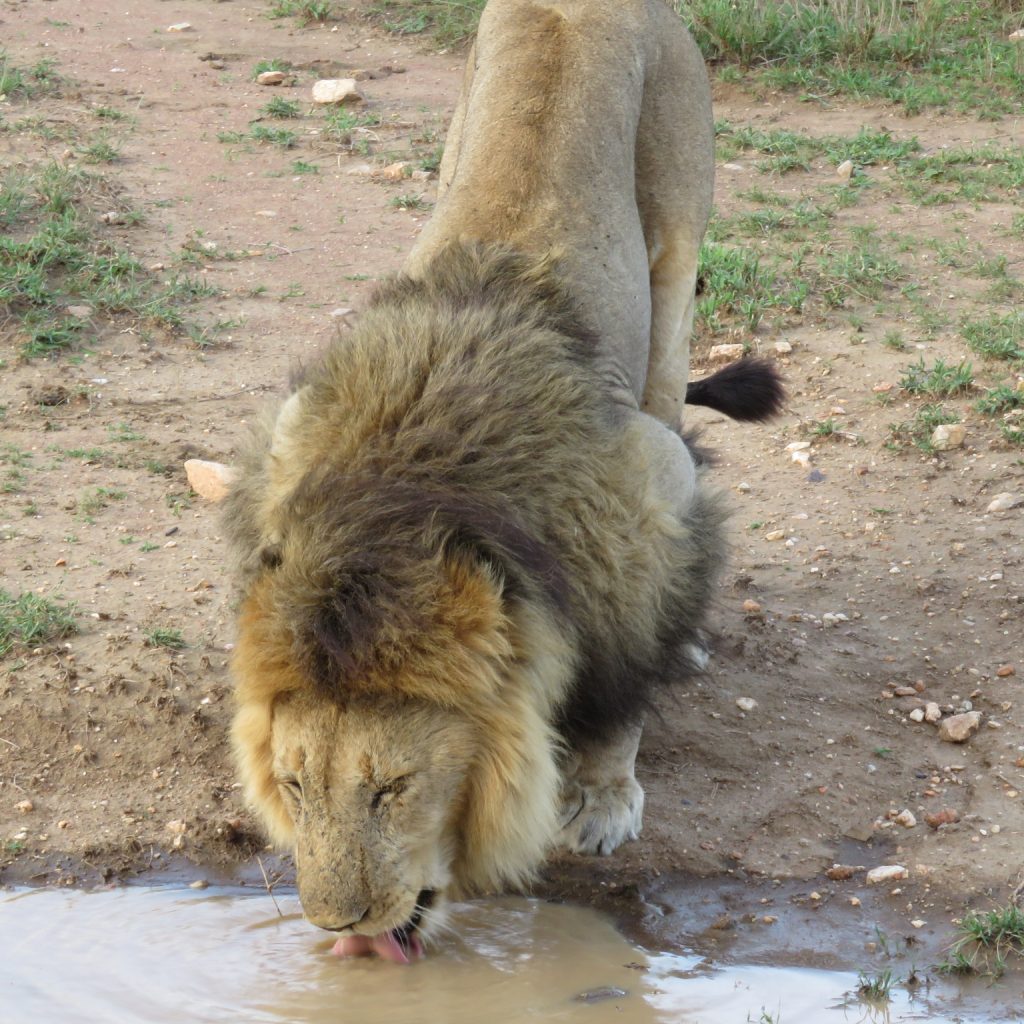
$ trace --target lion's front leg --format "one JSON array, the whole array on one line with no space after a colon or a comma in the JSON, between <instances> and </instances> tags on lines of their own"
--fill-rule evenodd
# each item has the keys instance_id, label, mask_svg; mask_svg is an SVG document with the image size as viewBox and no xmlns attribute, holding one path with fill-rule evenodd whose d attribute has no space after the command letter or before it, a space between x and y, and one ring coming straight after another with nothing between
<instances>
[{"instance_id":1,"label":"lion's front leg","mask_svg":"<svg viewBox=\"0 0 1024 1024\"><path fill-rule=\"evenodd\" d=\"M573 752L564 772L562 796L562 822L560 844L571 852L608 855L624 842L637 838L642 826L644 793L634 776L634 765L642 730L642 722L624 729L603 742L583 744Z\"/></svg>"}]
</instances>

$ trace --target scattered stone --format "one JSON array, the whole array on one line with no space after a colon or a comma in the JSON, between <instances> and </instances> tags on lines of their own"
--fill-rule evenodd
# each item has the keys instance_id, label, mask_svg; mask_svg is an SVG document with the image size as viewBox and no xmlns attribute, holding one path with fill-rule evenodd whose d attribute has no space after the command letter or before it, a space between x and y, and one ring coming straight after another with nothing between
<instances>
[{"instance_id":1,"label":"scattered stone","mask_svg":"<svg viewBox=\"0 0 1024 1024\"><path fill-rule=\"evenodd\" d=\"M781 541L785 536L785 531L780 529L770 531L765 534L765 539L769 541Z\"/></svg>"},{"instance_id":2,"label":"scattered stone","mask_svg":"<svg viewBox=\"0 0 1024 1024\"><path fill-rule=\"evenodd\" d=\"M190 459L185 462L184 466L190 486L202 497L215 502L222 501L227 495L236 474L232 468L221 463L204 460Z\"/></svg>"},{"instance_id":3,"label":"scattered stone","mask_svg":"<svg viewBox=\"0 0 1024 1024\"><path fill-rule=\"evenodd\" d=\"M344 320L353 314L354 310L349 307L338 307L331 311L330 316L334 319L339 319Z\"/></svg>"},{"instance_id":4,"label":"scattered stone","mask_svg":"<svg viewBox=\"0 0 1024 1024\"><path fill-rule=\"evenodd\" d=\"M776 355L788 355L793 351L791 343L784 341L778 341L773 344L773 350Z\"/></svg>"},{"instance_id":5,"label":"scattered stone","mask_svg":"<svg viewBox=\"0 0 1024 1024\"><path fill-rule=\"evenodd\" d=\"M943 720L939 725L939 737L944 741L954 743L965 743L980 727L982 716L979 711L970 711L965 713L953 715Z\"/></svg>"},{"instance_id":6,"label":"scattered stone","mask_svg":"<svg viewBox=\"0 0 1024 1024\"><path fill-rule=\"evenodd\" d=\"M742 609L745 615L752 616L760 616L762 613L762 607L759 602L751 599L746 599L742 605Z\"/></svg>"},{"instance_id":7,"label":"scattered stone","mask_svg":"<svg viewBox=\"0 0 1024 1024\"><path fill-rule=\"evenodd\" d=\"M263 86L279 86L284 83L288 76L286 72L278 70L262 71L256 78L256 84Z\"/></svg>"},{"instance_id":8,"label":"scattered stone","mask_svg":"<svg viewBox=\"0 0 1024 1024\"><path fill-rule=\"evenodd\" d=\"M806 469L810 466L811 460L811 455L809 451L803 450L799 450L791 452L791 461Z\"/></svg>"},{"instance_id":9,"label":"scattered stone","mask_svg":"<svg viewBox=\"0 0 1024 1024\"><path fill-rule=\"evenodd\" d=\"M227 66L225 61L221 60L213 60L209 62L210 69L220 70L224 70Z\"/></svg>"},{"instance_id":10,"label":"scattered stone","mask_svg":"<svg viewBox=\"0 0 1024 1024\"><path fill-rule=\"evenodd\" d=\"M114 225L121 225L125 223L125 219L124 215L117 211L109 211L102 214L97 219L102 223Z\"/></svg>"},{"instance_id":11,"label":"scattered stone","mask_svg":"<svg viewBox=\"0 0 1024 1024\"><path fill-rule=\"evenodd\" d=\"M165 827L168 832L175 835L181 835L186 831L187 825L183 820L173 820L168 822Z\"/></svg>"},{"instance_id":12,"label":"scattered stone","mask_svg":"<svg viewBox=\"0 0 1024 1024\"><path fill-rule=\"evenodd\" d=\"M327 105L332 104L357 103L362 102L364 98L354 79L323 79L315 82L312 88L312 98L314 103Z\"/></svg>"},{"instance_id":13,"label":"scattered stone","mask_svg":"<svg viewBox=\"0 0 1024 1024\"><path fill-rule=\"evenodd\" d=\"M372 177L392 181L399 181L403 180L411 175L411 163L407 161L398 161L381 168L372 169Z\"/></svg>"},{"instance_id":14,"label":"scattered stone","mask_svg":"<svg viewBox=\"0 0 1024 1024\"><path fill-rule=\"evenodd\" d=\"M904 809L892 819L896 824L908 829L916 827L917 821L913 813L908 809Z\"/></svg>"},{"instance_id":15,"label":"scattered stone","mask_svg":"<svg viewBox=\"0 0 1024 1024\"><path fill-rule=\"evenodd\" d=\"M1024 497L1007 492L1003 492L995 496L985 510L989 513L1007 511L1012 509L1024 503Z\"/></svg>"},{"instance_id":16,"label":"scattered stone","mask_svg":"<svg viewBox=\"0 0 1024 1024\"><path fill-rule=\"evenodd\" d=\"M273 210L263 209L265 210L258 210L254 212L255 216L267 218L277 218L277 212Z\"/></svg>"},{"instance_id":17,"label":"scattered stone","mask_svg":"<svg viewBox=\"0 0 1024 1024\"><path fill-rule=\"evenodd\" d=\"M811 442L807 441L795 441L788 444L785 450L791 452L807 450L811 448Z\"/></svg>"},{"instance_id":18,"label":"scattered stone","mask_svg":"<svg viewBox=\"0 0 1024 1024\"><path fill-rule=\"evenodd\" d=\"M996 675L1001 678L1013 677L1016 673L1016 667L1012 664L1006 664L998 667L996 671Z\"/></svg>"},{"instance_id":19,"label":"scattered stone","mask_svg":"<svg viewBox=\"0 0 1024 1024\"><path fill-rule=\"evenodd\" d=\"M741 482L736 485L734 489L738 492L744 494L748 493L752 490L751 485L747 482Z\"/></svg>"},{"instance_id":20,"label":"scattered stone","mask_svg":"<svg viewBox=\"0 0 1024 1024\"><path fill-rule=\"evenodd\" d=\"M936 451L948 451L962 447L964 443L966 432L965 428L962 424L954 423L952 424L941 424L935 427L931 436L931 444Z\"/></svg>"},{"instance_id":21,"label":"scattered stone","mask_svg":"<svg viewBox=\"0 0 1024 1024\"><path fill-rule=\"evenodd\" d=\"M77 319L85 319L92 315L93 311L93 307L86 305L71 305L66 308L66 312L71 316Z\"/></svg>"},{"instance_id":22,"label":"scattered stone","mask_svg":"<svg viewBox=\"0 0 1024 1024\"><path fill-rule=\"evenodd\" d=\"M924 709L924 718L928 723L933 724L938 723L942 717L942 712L940 706L934 702L927 702Z\"/></svg>"},{"instance_id":23,"label":"scattered stone","mask_svg":"<svg viewBox=\"0 0 1024 1024\"><path fill-rule=\"evenodd\" d=\"M849 904L854 907L861 907L861 900L855 896L851 896L849 899Z\"/></svg>"},{"instance_id":24,"label":"scattered stone","mask_svg":"<svg viewBox=\"0 0 1024 1024\"><path fill-rule=\"evenodd\" d=\"M170 33L178 33L190 31L192 30L192 25L187 22L179 22L181 23L176 23L169 26L166 31Z\"/></svg>"},{"instance_id":25,"label":"scattered stone","mask_svg":"<svg viewBox=\"0 0 1024 1024\"><path fill-rule=\"evenodd\" d=\"M24 814L31 813L34 809L34 803L29 799L25 799L18 802L15 806L17 811Z\"/></svg>"},{"instance_id":26,"label":"scattered stone","mask_svg":"<svg viewBox=\"0 0 1024 1024\"><path fill-rule=\"evenodd\" d=\"M736 706L743 712L752 712L758 707L758 703L755 699L748 697L738 697L735 701Z\"/></svg>"},{"instance_id":27,"label":"scattered stone","mask_svg":"<svg viewBox=\"0 0 1024 1024\"><path fill-rule=\"evenodd\" d=\"M745 354L746 348L743 344L735 343L733 344L721 344L710 347L708 357L711 362L729 362L741 358Z\"/></svg>"},{"instance_id":28,"label":"scattered stone","mask_svg":"<svg viewBox=\"0 0 1024 1024\"><path fill-rule=\"evenodd\" d=\"M915 708L910 712L908 717L913 721L919 723L923 721L925 717L925 710L922 708Z\"/></svg>"},{"instance_id":29,"label":"scattered stone","mask_svg":"<svg viewBox=\"0 0 1024 1024\"><path fill-rule=\"evenodd\" d=\"M1009 34L1008 39L1011 41L1015 41L1017 42L1024 41L1024 28L1016 30Z\"/></svg>"},{"instance_id":30,"label":"scattered stone","mask_svg":"<svg viewBox=\"0 0 1024 1024\"><path fill-rule=\"evenodd\" d=\"M837 168L836 173L840 180L846 181L850 180L853 172L854 166L852 161L848 159L842 162Z\"/></svg>"},{"instance_id":31,"label":"scattered stone","mask_svg":"<svg viewBox=\"0 0 1024 1024\"><path fill-rule=\"evenodd\" d=\"M897 686L893 691L896 697L909 697L916 696L919 691L913 686Z\"/></svg>"},{"instance_id":32,"label":"scattered stone","mask_svg":"<svg viewBox=\"0 0 1024 1024\"><path fill-rule=\"evenodd\" d=\"M891 382L881 382L872 386L872 393L886 393L892 390L894 386Z\"/></svg>"},{"instance_id":33,"label":"scattered stone","mask_svg":"<svg viewBox=\"0 0 1024 1024\"><path fill-rule=\"evenodd\" d=\"M852 878L854 874L864 870L864 866L855 866L836 864L826 870L825 874L830 880L837 881L843 881Z\"/></svg>"},{"instance_id":34,"label":"scattered stone","mask_svg":"<svg viewBox=\"0 0 1024 1024\"><path fill-rule=\"evenodd\" d=\"M923 920L919 919L913 919L910 923L916 929L920 929L927 923Z\"/></svg>"},{"instance_id":35,"label":"scattered stone","mask_svg":"<svg viewBox=\"0 0 1024 1024\"><path fill-rule=\"evenodd\" d=\"M869 870L866 875L866 881L868 885L884 884L885 883L905 879L909 877L909 873L906 867L899 865L881 865Z\"/></svg>"},{"instance_id":36,"label":"scattered stone","mask_svg":"<svg viewBox=\"0 0 1024 1024\"><path fill-rule=\"evenodd\" d=\"M914 689L916 693L923 693L926 688L926 685L924 681L918 678L913 685Z\"/></svg>"},{"instance_id":37,"label":"scattered stone","mask_svg":"<svg viewBox=\"0 0 1024 1024\"><path fill-rule=\"evenodd\" d=\"M201 890L206 889L209 885L208 881L204 879L198 879L190 883L190 888L196 890Z\"/></svg>"},{"instance_id":38,"label":"scattered stone","mask_svg":"<svg viewBox=\"0 0 1024 1024\"><path fill-rule=\"evenodd\" d=\"M833 613L829 612L822 615L822 623L825 628L834 628L843 623L848 621L848 616L843 613Z\"/></svg>"},{"instance_id":39,"label":"scattered stone","mask_svg":"<svg viewBox=\"0 0 1024 1024\"><path fill-rule=\"evenodd\" d=\"M947 824L952 824L959 821L959 812L952 808L942 808L938 812L926 814L923 819L929 827L936 829Z\"/></svg>"}]
</instances>

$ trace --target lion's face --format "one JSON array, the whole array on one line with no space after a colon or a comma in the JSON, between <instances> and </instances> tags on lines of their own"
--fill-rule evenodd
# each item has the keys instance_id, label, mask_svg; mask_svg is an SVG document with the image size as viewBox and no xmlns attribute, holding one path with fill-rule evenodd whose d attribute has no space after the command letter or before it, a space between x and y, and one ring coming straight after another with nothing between
<instances>
[{"instance_id":1,"label":"lion's face","mask_svg":"<svg viewBox=\"0 0 1024 1024\"><path fill-rule=\"evenodd\" d=\"M453 829L473 752L471 728L455 714L419 702L397 699L389 703L354 701L342 706L295 692L275 703L271 733L273 774L294 827L294 845L300 897L307 919L325 929L370 936L397 932L408 938L413 928L427 935L440 918L451 883L456 846Z\"/></svg>"}]
</instances>

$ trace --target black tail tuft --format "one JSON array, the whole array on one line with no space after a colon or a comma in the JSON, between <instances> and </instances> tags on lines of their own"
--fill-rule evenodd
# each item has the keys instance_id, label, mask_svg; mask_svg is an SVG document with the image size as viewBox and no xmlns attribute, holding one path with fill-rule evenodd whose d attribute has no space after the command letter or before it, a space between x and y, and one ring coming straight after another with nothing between
<instances>
[{"instance_id":1,"label":"black tail tuft","mask_svg":"<svg viewBox=\"0 0 1024 1024\"><path fill-rule=\"evenodd\" d=\"M760 421L767 420L781 411L785 397L785 391L780 374L771 361L755 358L744 358L730 364L706 378L687 384L686 404L706 406L739 421Z\"/></svg>"}]
</instances>

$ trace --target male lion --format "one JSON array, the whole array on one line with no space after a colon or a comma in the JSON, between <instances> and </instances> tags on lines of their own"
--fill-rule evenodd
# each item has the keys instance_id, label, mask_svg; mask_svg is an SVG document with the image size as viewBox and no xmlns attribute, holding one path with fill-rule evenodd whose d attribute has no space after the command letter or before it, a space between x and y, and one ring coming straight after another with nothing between
<instances>
[{"instance_id":1,"label":"male lion","mask_svg":"<svg viewBox=\"0 0 1024 1024\"><path fill-rule=\"evenodd\" d=\"M276 840L294 850L304 914L316 925L342 933L335 950L406 960L440 922L450 895L523 883L557 840L575 851L608 853L639 831L644 794L632 775L642 715L657 685L686 677L723 549L721 507L706 490L680 433L698 248L712 200L712 120L703 61L676 17L657 0L492 0L482 19L444 155L437 208L400 277L381 288L354 331L338 339L260 431L228 500L227 519L244 593L234 660L238 707L233 736L247 792ZM770 369L752 363L691 387L691 399L749 419L773 412L782 392Z\"/></svg>"}]
</instances>

